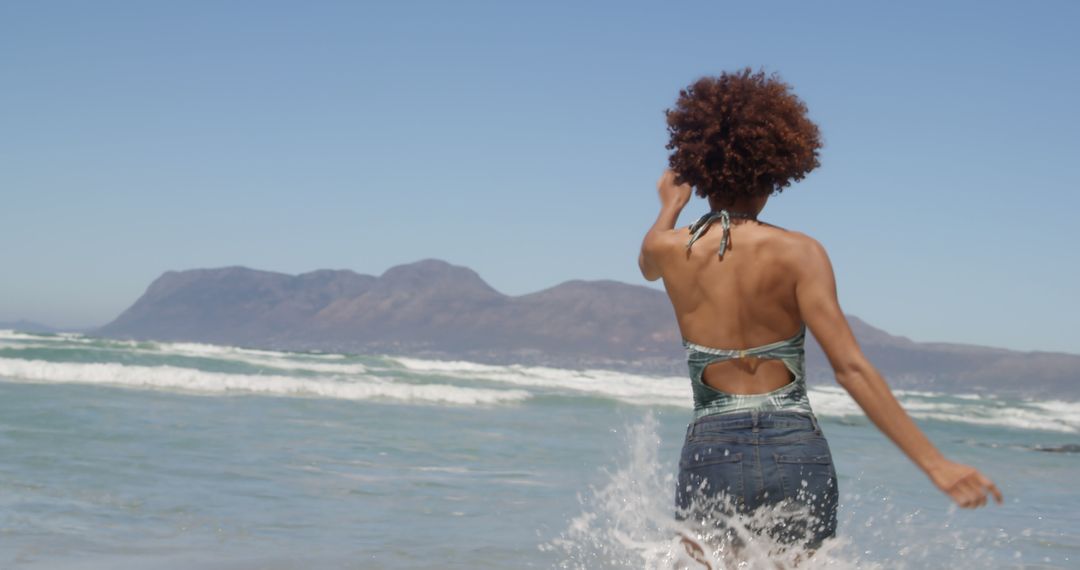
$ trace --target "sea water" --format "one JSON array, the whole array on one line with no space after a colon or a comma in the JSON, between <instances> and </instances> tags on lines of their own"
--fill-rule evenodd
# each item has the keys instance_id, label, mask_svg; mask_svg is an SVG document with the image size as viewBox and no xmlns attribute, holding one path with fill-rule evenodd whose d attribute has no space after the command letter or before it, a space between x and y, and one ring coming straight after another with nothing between
<instances>
[{"instance_id":1,"label":"sea water","mask_svg":"<svg viewBox=\"0 0 1080 570\"><path fill-rule=\"evenodd\" d=\"M71 334L35 335L0 330L0 568L113 569L156 568L268 569L549 568L696 568L675 540L673 501L676 461L690 414L690 380L602 371L495 365L387 356L279 352L202 344L114 341ZM834 453L841 499L838 536L799 568L1079 568L1080 555L1080 403L1059 401L1021 401L976 394L899 393L900 400L949 458L977 466L1000 486L1007 502L974 510L957 509L865 418L847 394L834 386L814 386L809 395ZM763 539L751 543L739 568L776 568L789 558Z\"/></svg>"}]
</instances>

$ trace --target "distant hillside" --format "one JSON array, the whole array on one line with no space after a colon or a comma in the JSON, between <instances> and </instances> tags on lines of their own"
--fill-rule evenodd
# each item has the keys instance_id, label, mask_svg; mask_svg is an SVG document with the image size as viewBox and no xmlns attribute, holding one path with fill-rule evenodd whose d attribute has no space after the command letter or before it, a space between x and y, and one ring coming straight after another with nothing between
<instances>
[{"instance_id":1,"label":"distant hillside","mask_svg":"<svg viewBox=\"0 0 1080 570\"><path fill-rule=\"evenodd\" d=\"M528 295L509 296L496 291L470 269L432 258L393 267L377 277L344 270L321 270L295 275L256 270L238 266L166 272L152 283L142 297L112 322L90 333L106 337L206 342L278 349L405 354L421 357L465 359L481 362L605 368L648 373L686 374L685 357L671 306L663 291L609 280L572 280ZM1047 352L1027 352L949 343L920 343L889 334L849 315L849 323L868 357L895 387L958 392L988 392L1007 395L1080 399L1080 356ZM807 370L810 381L833 381L826 359L811 333L807 338Z\"/></svg>"},{"instance_id":2,"label":"distant hillside","mask_svg":"<svg viewBox=\"0 0 1080 570\"><path fill-rule=\"evenodd\" d=\"M13 330L22 332L37 333L50 333L59 332L61 329L47 325L23 319L11 322L0 322L0 330Z\"/></svg>"}]
</instances>

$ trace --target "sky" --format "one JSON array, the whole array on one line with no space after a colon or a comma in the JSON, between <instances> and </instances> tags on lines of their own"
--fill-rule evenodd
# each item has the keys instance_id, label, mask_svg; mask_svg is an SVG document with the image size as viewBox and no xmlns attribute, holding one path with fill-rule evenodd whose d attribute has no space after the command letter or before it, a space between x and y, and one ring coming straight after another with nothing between
<instances>
[{"instance_id":1,"label":"sky","mask_svg":"<svg viewBox=\"0 0 1080 570\"><path fill-rule=\"evenodd\" d=\"M1075 102L1080 83L1078 2L382 2L44 2L0 3L0 322L24 318L56 326L89 327L105 324L127 307L164 271L237 265L292 274L327 268L377 275L396 265L433 257L471 268L497 290L514 296L573 279L611 279L661 289L641 277L636 263L641 240L659 211L655 184L667 163L665 112L683 88L699 77L746 67L779 74L806 103L824 138L820 168L771 198L760 219L811 235L826 247L835 271L842 310L886 331L912 339L1079 353L1080 229L1080 120ZM695 196L678 221L684 226L709 209Z\"/></svg>"}]
</instances>

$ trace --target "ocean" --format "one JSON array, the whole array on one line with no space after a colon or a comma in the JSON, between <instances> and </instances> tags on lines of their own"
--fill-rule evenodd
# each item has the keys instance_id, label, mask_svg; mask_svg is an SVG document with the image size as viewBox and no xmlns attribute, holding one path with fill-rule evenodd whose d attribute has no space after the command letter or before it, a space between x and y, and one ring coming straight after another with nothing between
<instances>
[{"instance_id":1,"label":"ocean","mask_svg":"<svg viewBox=\"0 0 1080 570\"><path fill-rule=\"evenodd\" d=\"M71 334L43 335L0 330L0 568L83 569L276 569L679 568L672 508L677 457L690 415L689 379L604 371L492 365L380 355L280 352L191 343L116 341ZM983 395L898 392L899 399L949 458L974 465L997 482L1006 503L971 510L957 509L865 417L842 389L812 385L810 398L835 457L841 501L838 537L801 568L1080 568L1080 402L1014 400ZM767 543L761 541L741 569L774 568Z\"/></svg>"}]
</instances>

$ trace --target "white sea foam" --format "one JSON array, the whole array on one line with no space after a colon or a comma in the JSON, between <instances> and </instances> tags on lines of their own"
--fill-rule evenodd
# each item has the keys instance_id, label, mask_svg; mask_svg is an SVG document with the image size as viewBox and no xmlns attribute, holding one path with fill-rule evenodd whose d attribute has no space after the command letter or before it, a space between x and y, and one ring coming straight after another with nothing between
<instances>
[{"instance_id":1,"label":"white sea foam","mask_svg":"<svg viewBox=\"0 0 1080 570\"><path fill-rule=\"evenodd\" d=\"M220 394L234 392L287 396L315 396L351 400L393 400L409 402L425 402L467 405L520 401L529 397L530 393L520 390L491 390L439 384L416 384L396 383L373 377L351 378L347 381L274 375L251 375L208 372L195 369L169 366L138 366L113 363L76 363L0 358L0 377L42 382L80 383L142 388L168 389L206 394Z\"/></svg>"},{"instance_id":2,"label":"white sea foam","mask_svg":"<svg viewBox=\"0 0 1080 570\"><path fill-rule=\"evenodd\" d=\"M606 397L637 405L659 405L688 408L692 401L690 382L686 377L660 377L593 369L573 370L538 366L481 364L463 361L450 361L397 357L387 357L413 372L441 377L486 381L566 392L574 392ZM894 390L906 410L915 418L1068 433L1080 433L1080 403L1053 401L1014 401L968 394L957 396L920 390ZM842 417L864 417L863 411L845 390L836 386L811 386L807 393L815 413L821 416Z\"/></svg>"},{"instance_id":3,"label":"white sea foam","mask_svg":"<svg viewBox=\"0 0 1080 570\"><path fill-rule=\"evenodd\" d=\"M895 390L894 392L904 408L911 416L920 419L1068 433L1080 433L1080 403L1053 401L1010 401L994 397L957 396L932 392ZM812 387L808 393L815 413L822 416L843 417L847 416L858 417L865 415L857 404L843 389L834 387Z\"/></svg>"},{"instance_id":4,"label":"white sea foam","mask_svg":"<svg viewBox=\"0 0 1080 570\"><path fill-rule=\"evenodd\" d=\"M775 514L774 507L724 517L725 533L674 519L674 495L676 473L660 459L661 441L654 416L647 412L641 422L622 430L626 438L614 469L605 468L601 484L579 494L580 514L571 518L558 536L539 545L542 550L559 554L558 568L595 569L699 570L706 567L693 558L705 559L713 569L775 570L779 568L822 569L868 569L979 568L1002 567L997 556L1011 537L1000 529L989 529L971 525L954 507L946 513L916 506L905 507L892 496L888 485L878 485L866 493L841 491L837 538L829 538L812 554L796 546L787 546L759 529L769 528ZM677 537L689 536L703 551L692 558ZM854 479L846 484L854 488L862 487ZM706 513L712 501L705 501Z\"/></svg>"},{"instance_id":5,"label":"white sea foam","mask_svg":"<svg viewBox=\"0 0 1080 570\"><path fill-rule=\"evenodd\" d=\"M539 366L510 365L504 366L480 364L462 361L445 361L398 357L389 357L413 372L460 379L477 380L589 394L612 398L632 404L688 407L692 399L689 381L682 377L663 377L639 375L599 369L573 370Z\"/></svg>"},{"instance_id":6,"label":"white sea foam","mask_svg":"<svg viewBox=\"0 0 1080 570\"><path fill-rule=\"evenodd\" d=\"M271 371L281 371L283 375L224 375L242 378L279 378L287 380L280 389L286 391L295 386L315 386L323 383L339 390L341 378L355 380L358 386L373 385L386 392L385 398L451 402L436 395L465 389L465 394L485 394L475 401L517 401L536 391L607 398L635 405L689 408L692 401L690 382L685 376L653 376L598 369L574 370L540 366L486 364L464 361L384 356L384 361L402 366L411 373L430 377L430 384L391 384L392 388L373 382L372 373L393 375L393 369L383 369L377 363L341 362L347 356L339 354L292 353L200 343L176 342L144 342L95 338L71 333L63 335L37 335L0 329L0 346L19 349L76 345L165 356L173 355L196 357L241 363ZM950 395L919 390L895 390L897 397L912 416L920 419L1080 434L1080 403L1059 401L1016 401L974 394ZM863 411L840 386L815 386L809 388L809 397L816 414L827 417L864 417ZM288 372L313 372L315 377L299 378L287 376ZM146 366L146 370L190 370L185 368ZM485 382L485 387L452 385L463 382ZM189 374L214 374L192 370ZM403 390L414 395L403 396Z\"/></svg>"},{"instance_id":7,"label":"white sea foam","mask_svg":"<svg viewBox=\"0 0 1080 570\"><path fill-rule=\"evenodd\" d=\"M1051 400L1049 401L1035 401L1027 402L1030 406L1056 414L1063 415L1080 421L1080 402L1070 402Z\"/></svg>"},{"instance_id":8,"label":"white sea foam","mask_svg":"<svg viewBox=\"0 0 1080 570\"><path fill-rule=\"evenodd\" d=\"M5 331L0 331L0 346L25 349L57 347L69 342L82 346L166 356L172 355L233 361L258 367L267 367L276 369L347 374L363 374L369 370L362 363L346 363L334 362L344 359L346 355L329 353L294 353L191 342L159 342L107 339L85 336L75 333L63 333L53 337ZM19 342L3 342L7 339Z\"/></svg>"},{"instance_id":9,"label":"white sea foam","mask_svg":"<svg viewBox=\"0 0 1080 570\"><path fill-rule=\"evenodd\" d=\"M328 356L332 358L340 358L344 355L320 353L294 353L261 349L256 349L214 344L189 342L164 342L154 341L141 343L150 345L154 350L164 353L174 353L198 356L219 357L231 357L237 355L249 355L276 358L284 358L300 356L324 359ZM129 342L127 341L108 341L112 342Z\"/></svg>"},{"instance_id":10,"label":"white sea foam","mask_svg":"<svg viewBox=\"0 0 1080 570\"><path fill-rule=\"evenodd\" d=\"M27 340L39 340L43 338L43 336L29 333L25 333L9 329L0 329L0 339Z\"/></svg>"},{"instance_id":11,"label":"white sea foam","mask_svg":"<svg viewBox=\"0 0 1080 570\"><path fill-rule=\"evenodd\" d=\"M677 537L684 536L693 537L711 568L740 568L748 570L773 570L787 567L808 553L798 547L789 547L770 537L752 530L761 526L759 521L773 514L766 509L747 515L737 515L725 519L725 525L744 542L743 550L735 554L729 540L701 532L692 525L675 519L673 509L674 474L659 461L660 438L657 433L657 422L650 412L641 423L623 431L629 436L625 443L628 454L615 471L608 471L604 484L579 497L583 512L571 520L560 536L540 545L541 549L561 554L559 568L590 569L595 567L659 570L680 570L706 568L689 556ZM842 551L849 545L845 538L827 539L813 557L801 564L799 568L881 568L877 564L860 560Z\"/></svg>"},{"instance_id":12,"label":"white sea foam","mask_svg":"<svg viewBox=\"0 0 1080 570\"><path fill-rule=\"evenodd\" d=\"M153 351L164 355L174 355L209 358L239 362L257 367L262 366L283 370L299 370L340 374L362 374L368 372L368 367L359 363L341 363L331 361L344 358L344 355L330 355L337 358L326 358L327 355L315 355L273 352L197 343L153 343L157 346ZM329 362L312 362L313 359L324 360L332 360Z\"/></svg>"}]
</instances>

